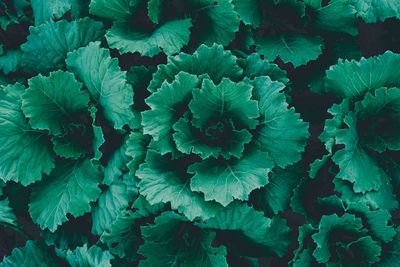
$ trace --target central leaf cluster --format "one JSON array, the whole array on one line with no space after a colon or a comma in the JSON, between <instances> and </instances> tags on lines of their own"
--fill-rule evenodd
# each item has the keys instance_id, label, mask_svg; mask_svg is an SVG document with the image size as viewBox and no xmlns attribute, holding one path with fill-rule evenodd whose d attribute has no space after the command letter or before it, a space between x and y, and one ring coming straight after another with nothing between
<instances>
[{"instance_id":1,"label":"central leaf cluster","mask_svg":"<svg viewBox=\"0 0 400 267\"><path fill-rule=\"evenodd\" d=\"M202 217L207 218L236 199L247 200L250 192L267 184L269 180L268 174L275 166L284 167L298 161L306 143L307 135L307 124L300 120L293 108L289 109L285 94L285 84L274 80L281 80L284 74L278 71L277 66L261 59L257 53L245 59L239 60L220 45L209 47L203 45L192 55L182 53L168 59L168 64L159 66L148 88L152 93L146 100L149 110L142 112L143 133L152 136L145 162L135 174L141 181L139 185L141 191L151 203L164 202L171 202L172 206L182 211L189 218ZM285 139L285 148L281 145Z\"/></svg>"}]
</instances>

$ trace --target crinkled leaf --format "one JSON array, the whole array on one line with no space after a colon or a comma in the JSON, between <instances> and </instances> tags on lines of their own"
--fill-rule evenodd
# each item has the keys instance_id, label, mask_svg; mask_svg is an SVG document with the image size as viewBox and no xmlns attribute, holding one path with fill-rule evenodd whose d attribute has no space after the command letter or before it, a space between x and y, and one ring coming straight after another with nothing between
<instances>
[{"instance_id":1,"label":"crinkled leaf","mask_svg":"<svg viewBox=\"0 0 400 267\"><path fill-rule=\"evenodd\" d=\"M370 23L374 23L378 21L384 21L388 18L395 17L400 19L400 7L396 1L386 0L350 0L355 7L357 11L357 15L362 18L365 22Z\"/></svg>"},{"instance_id":2,"label":"crinkled leaf","mask_svg":"<svg viewBox=\"0 0 400 267\"><path fill-rule=\"evenodd\" d=\"M53 144L53 149L57 156L63 157L65 158L78 159L82 157L86 154L86 151L84 147L83 147L74 140L71 139L66 136L67 137L58 137L54 136L50 139Z\"/></svg>"},{"instance_id":3,"label":"crinkled leaf","mask_svg":"<svg viewBox=\"0 0 400 267\"><path fill-rule=\"evenodd\" d=\"M82 84L76 80L72 73L59 71L51 72L49 76L45 77L41 75L34 77L28 81L29 87L22 97L22 109L30 124L34 129L49 130L49 133L55 135L62 135L65 131L65 124L73 122L73 116L80 112L87 112L88 104L90 100L87 91L81 91Z\"/></svg>"},{"instance_id":4,"label":"crinkled leaf","mask_svg":"<svg viewBox=\"0 0 400 267\"><path fill-rule=\"evenodd\" d=\"M29 207L29 212L34 222L38 223L42 229L47 228L54 233L58 226L67 220L66 214L69 213L75 217L78 217L91 210L90 202L97 200L101 191L98 187L101 180L101 176L97 169L93 167L88 159L79 162L65 161L60 163L49 176L40 183L34 186Z\"/></svg>"},{"instance_id":5,"label":"crinkled leaf","mask_svg":"<svg viewBox=\"0 0 400 267\"><path fill-rule=\"evenodd\" d=\"M291 238L289 234L290 230L286 225L285 220L279 217L275 217L272 219L265 217L262 212L257 211L246 204L238 201L235 201L221 211L214 217L207 220L205 222L201 227L209 228L213 228L221 230L230 230L239 232L260 246L281 256L286 253L289 243L291 242Z\"/></svg>"},{"instance_id":6,"label":"crinkled leaf","mask_svg":"<svg viewBox=\"0 0 400 267\"><path fill-rule=\"evenodd\" d=\"M189 17L188 19L178 20L172 20L163 24L152 32L143 32L143 30L132 25L125 21L123 22L115 22L111 29L107 32L106 37L109 47L118 49L121 54L138 52L143 56L149 56L151 57L161 52L170 55L180 52L181 48L188 43L190 34L189 28L193 26Z\"/></svg>"},{"instance_id":7,"label":"crinkled leaf","mask_svg":"<svg viewBox=\"0 0 400 267\"><path fill-rule=\"evenodd\" d=\"M131 15L130 8L130 0L92 0L90 3L89 10L90 14L106 19L111 20L124 19Z\"/></svg>"},{"instance_id":8,"label":"crinkled leaf","mask_svg":"<svg viewBox=\"0 0 400 267\"><path fill-rule=\"evenodd\" d=\"M21 109L22 102L21 98L25 88L19 84L15 84L0 88L0 140L1 144L0 151L0 178L5 182L11 180L16 182L20 182L25 186L41 179L42 173L49 174L54 167L54 154L51 150L49 142L44 137L45 133L39 131L33 130L30 126Z\"/></svg>"},{"instance_id":9,"label":"crinkled leaf","mask_svg":"<svg viewBox=\"0 0 400 267\"><path fill-rule=\"evenodd\" d=\"M85 85L93 99L102 107L104 116L112 123L115 129L122 129L123 125L128 125L132 128L138 127L138 125L132 125L135 120L133 112L131 108L133 104L133 94L132 87L126 82L126 72L121 70L118 64L118 59L110 57L110 51L100 47L100 42L93 42L86 46L68 54L67 61L68 69L74 73ZM93 66L96 66L96 71L93 71Z\"/></svg>"},{"instance_id":10,"label":"crinkled leaf","mask_svg":"<svg viewBox=\"0 0 400 267\"><path fill-rule=\"evenodd\" d=\"M248 78L252 80L259 76L268 76L271 80L276 81L274 80L287 84L289 80L286 75L286 71L279 68L278 65L274 64L267 60L262 59L259 54L253 53L245 59L238 59L238 63L243 69L243 76Z\"/></svg>"},{"instance_id":11,"label":"crinkled leaf","mask_svg":"<svg viewBox=\"0 0 400 267\"><path fill-rule=\"evenodd\" d=\"M130 211L127 212L122 212L115 220L110 229L106 231L101 235L100 240L108 246L110 252L122 258L126 257L127 261L132 261L136 260L136 245L140 237L138 233L135 230L136 219L142 218L139 213L133 213Z\"/></svg>"},{"instance_id":12,"label":"crinkled leaf","mask_svg":"<svg viewBox=\"0 0 400 267\"><path fill-rule=\"evenodd\" d=\"M164 0L151 0L147 2L148 15L149 19L154 23L157 24L159 23L159 19L162 11Z\"/></svg>"},{"instance_id":13,"label":"crinkled leaf","mask_svg":"<svg viewBox=\"0 0 400 267\"><path fill-rule=\"evenodd\" d=\"M211 266L228 266L226 262L226 248L223 246L216 248L210 245L215 237L215 233L210 233L205 231L201 231L196 238L191 238L190 231L183 234L184 238L177 236L184 242L173 242L176 235L179 235L181 225L187 222L185 218L172 212L165 212L155 219L155 224L141 227L142 232L145 242L139 249L138 253L144 256L147 259L140 261L139 266L161 266L167 264L173 266Z\"/></svg>"},{"instance_id":14,"label":"crinkled leaf","mask_svg":"<svg viewBox=\"0 0 400 267\"><path fill-rule=\"evenodd\" d=\"M166 80L169 83L173 82L177 74L182 71L192 74L200 76L203 74L207 74L215 84L219 84L224 77L229 78L234 81L240 80L243 70L238 66L236 57L229 51L224 50L223 46L215 44L210 47L202 45L192 54L181 53L178 55L173 57L169 57L166 65L159 65L157 71L153 76L148 89L151 93L157 91Z\"/></svg>"},{"instance_id":15,"label":"crinkled leaf","mask_svg":"<svg viewBox=\"0 0 400 267\"><path fill-rule=\"evenodd\" d=\"M56 0L58 1L50 0L30 0L31 4L35 21L35 25L38 26L54 19L58 19L62 17L66 12L71 11L71 18L74 19L78 17L83 6L87 4L86 0Z\"/></svg>"},{"instance_id":16,"label":"crinkled leaf","mask_svg":"<svg viewBox=\"0 0 400 267\"><path fill-rule=\"evenodd\" d=\"M363 193L372 190L378 190L382 183L382 171L373 158L360 146L357 133L356 121L352 114L345 116L344 121L349 127L348 129L341 129L337 131L336 138L336 144L345 144L345 148L338 151L333 155L332 159L339 167L340 171L335 177L354 183L353 188L356 193L360 192Z\"/></svg>"},{"instance_id":17,"label":"crinkled leaf","mask_svg":"<svg viewBox=\"0 0 400 267\"><path fill-rule=\"evenodd\" d=\"M0 201L0 225L4 223L10 225L17 226L17 221L16 223L17 218L16 217L12 211L11 206L10 208L8 198L4 198L6 199Z\"/></svg>"},{"instance_id":18,"label":"crinkled leaf","mask_svg":"<svg viewBox=\"0 0 400 267\"><path fill-rule=\"evenodd\" d=\"M258 1L256 0L233 0L234 8L235 10L238 14L241 20L246 24L251 25L254 27L259 27L260 24L262 20L262 15L261 17L260 11L258 7Z\"/></svg>"},{"instance_id":19,"label":"crinkled leaf","mask_svg":"<svg viewBox=\"0 0 400 267\"><path fill-rule=\"evenodd\" d=\"M290 62L296 67L307 64L310 60L316 60L322 52L322 48L324 47L323 39L321 37L317 36L314 37L296 34L286 35L262 37L257 37L255 40L256 50L259 54L264 55L266 59L273 61L278 57L285 63L289 63Z\"/></svg>"},{"instance_id":20,"label":"crinkled leaf","mask_svg":"<svg viewBox=\"0 0 400 267\"><path fill-rule=\"evenodd\" d=\"M201 43L211 46L215 43L223 45L227 45L235 38L235 34L239 29L239 19L234 9L234 5L232 4L232 0L189 0L192 2L201 4L205 5L200 12L200 17L204 16L204 19L198 17L198 21L201 22L201 28L194 32L193 33L196 39Z\"/></svg>"},{"instance_id":21,"label":"crinkled leaf","mask_svg":"<svg viewBox=\"0 0 400 267\"><path fill-rule=\"evenodd\" d=\"M193 90L193 98L188 106L193 114L193 119L196 123L196 126L202 129L211 121L226 118L230 118L242 128L254 129L258 123L257 119L259 114L256 100L251 100L252 94L252 86L243 82L235 83L227 78L223 78L221 82L216 86L210 79L204 79L200 90L198 88Z\"/></svg>"},{"instance_id":22,"label":"crinkled leaf","mask_svg":"<svg viewBox=\"0 0 400 267\"><path fill-rule=\"evenodd\" d=\"M346 99L339 104L335 104L327 110L333 117L330 119L325 120L325 124L324 129L319 138L324 144L326 150L327 150L328 154L324 155L321 159L316 159L310 166L310 177L315 178L320 168L322 168L331 157L333 150L332 150L335 143L335 138L340 127L343 123L344 118L349 112L349 101Z\"/></svg>"},{"instance_id":23,"label":"crinkled leaf","mask_svg":"<svg viewBox=\"0 0 400 267\"><path fill-rule=\"evenodd\" d=\"M0 70L2 70L5 74L9 74L10 72L14 72L21 68L22 64L22 56L23 54L21 50L17 49L18 50L8 50L4 53L5 54L0 56Z\"/></svg>"},{"instance_id":24,"label":"crinkled leaf","mask_svg":"<svg viewBox=\"0 0 400 267\"><path fill-rule=\"evenodd\" d=\"M147 217L161 213L161 211L163 211L165 206L164 203L160 203L155 205L150 205L150 204L146 199L144 196L140 195L139 196L135 201L132 206L132 208L137 209L136 212L137 213L144 217Z\"/></svg>"},{"instance_id":25,"label":"crinkled leaf","mask_svg":"<svg viewBox=\"0 0 400 267\"><path fill-rule=\"evenodd\" d=\"M335 190L341 194L341 199L347 203L354 202L364 203L368 205L371 209L383 209L391 211L397 210L399 204L395 197L393 193L393 189L392 185L389 181L389 178L385 175L381 177L383 185L376 191L369 191L365 193L355 193L353 189L353 184L347 181L340 179L335 178L333 181L335 185Z\"/></svg>"},{"instance_id":26,"label":"crinkled leaf","mask_svg":"<svg viewBox=\"0 0 400 267\"><path fill-rule=\"evenodd\" d=\"M275 168L271 173L268 184L263 188L255 193L258 201L257 206L268 212L272 212L273 214L277 214L281 211L283 212L289 208L289 203L294 189L299 182L303 174L302 168L297 165L289 166L284 169L279 168Z\"/></svg>"},{"instance_id":27,"label":"crinkled leaf","mask_svg":"<svg viewBox=\"0 0 400 267\"><path fill-rule=\"evenodd\" d=\"M129 155L132 159L127 164L128 170L129 168L129 173L132 177L136 177L136 172L139 167L139 165L143 163L145 159L150 137L146 135L144 135L140 132L132 132L129 136L126 142L127 147L125 152L128 157Z\"/></svg>"},{"instance_id":28,"label":"crinkled leaf","mask_svg":"<svg viewBox=\"0 0 400 267\"><path fill-rule=\"evenodd\" d=\"M36 27L29 27L30 33L27 38L28 41L21 46L23 53L23 62L24 70L28 72L32 72L47 73L53 70L65 68L65 58L68 52L73 51L78 48L86 45L91 41L99 40L104 34L102 22L98 22L86 17L87 18L71 21L61 20L57 22L49 22ZM89 65L93 66L97 65Z\"/></svg>"},{"instance_id":29,"label":"crinkled leaf","mask_svg":"<svg viewBox=\"0 0 400 267\"><path fill-rule=\"evenodd\" d=\"M94 154L92 159L91 160L92 164L97 165L101 164L100 163L100 159L102 158L103 154L100 148L104 143L105 141L103 131L101 127L95 124L96 115L97 109L93 106L92 105L89 109L91 116L92 120L93 138L93 150Z\"/></svg>"},{"instance_id":30,"label":"crinkled leaf","mask_svg":"<svg viewBox=\"0 0 400 267\"><path fill-rule=\"evenodd\" d=\"M383 87L375 90L376 91L366 93L364 99L356 103L355 104L355 110L358 118L368 121L369 124L374 125L379 118L385 117L389 120L392 119L391 122L383 124L378 124L376 128L372 128L373 132L367 132L360 138L360 142L364 145L380 153L381 153L388 149L391 150L400 150L400 136L399 131L400 119L396 118L398 113L400 112L400 89L396 88L387 88ZM375 116L379 116L378 119L370 119Z\"/></svg>"},{"instance_id":31,"label":"crinkled leaf","mask_svg":"<svg viewBox=\"0 0 400 267\"><path fill-rule=\"evenodd\" d=\"M374 90L381 87L393 87L400 85L400 77L397 75L393 75L393 70L400 68L400 55L387 50L383 55L367 58L362 58L358 61L339 60L337 64L330 67L326 73L325 84L327 90L333 92L336 96L344 98L346 97L352 99L362 97L365 92Z\"/></svg>"},{"instance_id":32,"label":"crinkled leaf","mask_svg":"<svg viewBox=\"0 0 400 267\"><path fill-rule=\"evenodd\" d=\"M267 153L254 149L250 149L239 159L219 161L214 159L210 159L190 165L187 172L194 174L190 181L190 188L194 191L204 193L205 201L214 200L223 205L226 206L235 199L247 200L250 192L265 185L269 182L268 174L274 166L273 162L270 158Z\"/></svg>"},{"instance_id":33,"label":"crinkled leaf","mask_svg":"<svg viewBox=\"0 0 400 267\"><path fill-rule=\"evenodd\" d=\"M335 243L330 244L330 235L334 233L331 232L336 229L353 233L359 236L365 234L368 230L361 228L363 227L362 220L358 218L351 214L346 213L340 217L335 214L322 216L319 226L319 231L311 236L317 245L317 246L313 253L313 255L319 263L325 263L329 261L332 256L329 250L331 246L335 246Z\"/></svg>"},{"instance_id":34,"label":"crinkled leaf","mask_svg":"<svg viewBox=\"0 0 400 267\"><path fill-rule=\"evenodd\" d=\"M128 171L127 164L131 159L131 157L126 154L127 147L127 139L125 139L122 145L111 154L104 170L104 179L103 183L107 185L110 185L125 173Z\"/></svg>"},{"instance_id":35,"label":"crinkled leaf","mask_svg":"<svg viewBox=\"0 0 400 267\"><path fill-rule=\"evenodd\" d=\"M220 155L226 159L233 157L240 158L242 155L244 150L244 146L251 141L251 135L248 130L244 129L240 130L233 129L230 131L229 138L225 139L220 146L212 146L204 142L201 131L195 127L186 118L182 118L174 124L173 129L176 131L173 136L177 149L182 152L188 154L195 153L204 159L210 157L218 158ZM226 128L231 127L233 128L233 124L231 121L228 125L222 126Z\"/></svg>"},{"instance_id":36,"label":"crinkled leaf","mask_svg":"<svg viewBox=\"0 0 400 267\"><path fill-rule=\"evenodd\" d=\"M257 77L254 81L254 96L259 102L261 121L256 133L256 139L259 149L267 152L278 166L283 168L300 160L309 136L308 129L308 123L301 120L299 114L295 113L294 108L288 108L285 95L281 92L286 86L280 82L272 81L267 77Z\"/></svg>"},{"instance_id":37,"label":"crinkled leaf","mask_svg":"<svg viewBox=\"0 0 400 267\"><path fill-rule=\"evenodd\" d=\"M93 219L92 233L97 235L101 235L105 230L109 230L111 226L119 215L129 206L129 202L134 200L137 194L134 194L135 192L130 191L127 185L122 181L116 181L109 186L106 190L102 192L99 198L98 203L93 207L92 212L92 221Z\"/></svg>"},{"instance_id":38,"label":"crinkled leaf","mask_svg":"<svg viewBox=\"0 0 400 267\"><path fill-rule=\"evenodd\" d=\"M143 134L150 134L157 143L157 150L162 154L175 151L175 145L172 140L173 124L179 119L178 115L181 108L188 103L192 95L192 90L200 85L199 79L195 76L181 71L176 77L176 78L171 84L166 81L164 82L159 90L146 99L146 103L151 109L142 113Z\"/></svg>"},{"instance_id":39,"label":"crinkled leaf","mask_svg":"<svg viewBox=\"0 0 400 267\"><path fill-rule=\"evenodd\" d=\"M222 208L219 204L212 201L205 201L203 196L199 193L192 191L189 184L190 182L188 175L183 171L181 166L177 165L180 162L175 162L167 155L163 156L152 150L148 150L146 158L146 162L140 166L139 170L136 173L137 177L141 180L139 184L140 192L148 200L151 205L154 205L161 202L165 203L170 202L172 209L175 209L182 213L191 220L197 217L204 218L208 218L214 215L218 210Z\"/></svg>"},{"instance_id":40,"label":"crinkled leaf","mask_svg":"<svg viewBox=\"0 0 400 267\"><path fill-rule=\"evenodd\" d=\"M382 240L386 243L392 241L396 233L395 228L389 222L391 219L391 215L389 211L383 209L377 210L372 210L364 203L348 203L347 210L358 215L362 216L366 225L369 225L370 231L374 236L380 240Z\"/></svg>"},{"instance_id":41,"label":"crinkled leaf","mask_svg":"<svg viewBox=\"0 0 400 267\"><path fill-rule=\"evenodd\" d=\"M349 0L331 0L327 5L317 10L316 19L316 27L324 31L341 32L347 33L351 35L355 35L358 33L356 26L357 22L355 14L356 14L356 10Z\"/></svg>"},{"instance_id":42,"label":"crinkled leaf","mask_svg":"<svg viewBox=\"0 0 400 267\"><path fill-rule=\"evenodd\" d=\"M70 250L67 251L65 257L68 263L73 267L80 267L84 266L93 267L98 266L111 267L111 260L115 258L110 252L104 251L99 247L95 245L92 246L88 249L86 244L81 247L79 247L72 251Z\"/></svg>"},{"instance_id":43,"label":"crinkled leaf","mask_svg":"<svg viewBox=\"0 0 400 267\"><path fill-rule=\"evenodd\" d=\"M29 267L35 267L39 266L48 267L54 267L59 266L54 256L51 254L50 249L40 242L36 241L28 240L25 246L21 248L14 248L11 255L7 257L4 257L2 262L0 263L0 267L18 266Z\"/></svg>"}]
</instances>

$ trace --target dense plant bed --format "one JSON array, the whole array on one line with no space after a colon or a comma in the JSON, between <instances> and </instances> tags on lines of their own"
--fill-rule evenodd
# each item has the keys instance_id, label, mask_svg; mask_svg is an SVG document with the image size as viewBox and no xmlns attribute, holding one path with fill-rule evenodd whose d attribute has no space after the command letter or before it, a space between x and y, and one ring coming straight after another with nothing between
<instances>
[{"instance_id":1,"label":"dense plant bed","mask_svg":"<svg viewBox=\"0 0 400 267\"><path fill-rule=\"evenodd\" d=\"M5 0L0 2L0 252L1 266L351 266L400 266L399 190L400 182L400 48L400 4L387 0L32 0Z\"/></svg>"}]
</instances>

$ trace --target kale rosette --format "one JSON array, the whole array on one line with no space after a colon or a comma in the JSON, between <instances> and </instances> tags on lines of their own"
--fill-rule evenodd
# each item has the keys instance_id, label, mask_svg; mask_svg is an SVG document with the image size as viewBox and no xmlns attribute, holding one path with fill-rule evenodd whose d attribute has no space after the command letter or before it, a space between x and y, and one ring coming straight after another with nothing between
<instances>
[{"instance_id":1,"label":"kale rosette","mask_svg":"<svg viewBox=\"0 0 400 267\"><path fill-rule=\"evenodd\" d=\"M192 0L178 1L156 0L94 0L90 2L89 13L105 21L112 21L112 26L107 32L106 37L108 44L111 48L116 48L121 54L138 52L143 56L154 56L162 51L169 56L180 52L185 45L195 49L201 44L211 45L216 42L223 45L227 45L235 38L235 34L239 29L239 19L235 11L231 0Z\"/></svg>"},{"instance_id":2,"label":"kale rosette","mask_svg":"<svg viewBox=\"0 0 400 267\"><path fill-rule=\"evenodd\" d=\"M327 89L335 94L342 102L331 107L329 111L333 118L325 121L325 128L320 138L325 144L328 154L317 160L311 166L311 176L315 176L317 170L331 158L337 166L335 182L338 192L345 193L345 187L350 186L355 194L360 194L373 191L385 190L391 184L397 184L399 163L398 156L400 146L399 131L400 91L398 87L400 83L398 76L391 71L397 69L400 63L400 56L391 52L387 52L383 55L357 61L340 61L326 72L325 84Z\"/></svg>"},{"instance_id":3,"label":"kale rosette","mask_svg":"<svg viewBox=\"0 0 400 267\"><path fill-rule=\"evenodd\" d=\"M183 53L169 58L167 64L159 66L148 88L151 94L146 100L149 110L142 112L143 133L151 137L145 161L134 174L139 178L139 191L152 204L160 202L171 202L171 207L182 213L191 220L197 217L207 219L236 199L246 201L253 190L269 184L269 173L277 166L283 168L300 160L308 137L308 124L302 121L293 108L289 108L284 91L285 84L276 80L285 80L284 73L275 65L263 60L255 54L245 59L238 59L219 45L208 47L203 45L192 55Z\"/></svg>"}]
</instances>

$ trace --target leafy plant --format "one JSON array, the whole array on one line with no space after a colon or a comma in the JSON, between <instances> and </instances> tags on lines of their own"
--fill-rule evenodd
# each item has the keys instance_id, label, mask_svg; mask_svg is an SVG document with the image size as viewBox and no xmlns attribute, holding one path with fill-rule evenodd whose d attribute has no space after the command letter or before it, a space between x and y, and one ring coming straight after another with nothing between
<instances>
[{"instance_id":1,"label":"leafy plant","mask_svg":"<svg viewBox=\"0 0 400 267\"><path fill-rule=\"evenodd\" d=\"M7 0L0 3L0 266L342 266L399 266L400 136L400 104L399 55L400 9L395 1L355 0L67 0Z\"/></svg>"}]
</instances>

